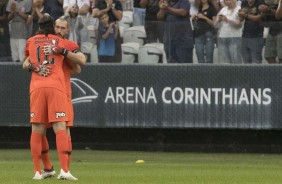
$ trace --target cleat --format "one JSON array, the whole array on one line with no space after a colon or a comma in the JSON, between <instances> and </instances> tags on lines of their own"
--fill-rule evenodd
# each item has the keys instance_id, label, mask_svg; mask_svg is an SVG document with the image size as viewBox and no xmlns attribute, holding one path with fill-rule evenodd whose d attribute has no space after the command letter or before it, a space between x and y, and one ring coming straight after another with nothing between
<instances>
[{"instance_id":1,"label":"cleat","mask_svg":"<svg viewBox=\"0 0 282 184\"><path fill-rule=\"evenodd\" d=\"M38 180L42 180L43 179L42 174L38 173L40 172L38 171L37 170L33 178L31 179Z\"/></svg>"},{"instance_id":2,"label":"cleat","mask_svg":"<svg viewBox=\"0 0 282 184\"><path fill-rule=\"evenodd\" d=\"M54 177L56 173L54 169L53 170L53 166L52 169L48 170L49 169L45 169L42 171L42 175L43 179L50 178L50 177Z\"/></svg>"},{"instance_id":3,"label":"cleat","mask_svg":"<svg viewBox=\"0 0 282 184\"><path fill-rule=\"evenodd\" d=\"M64 169L61 169L60 173L57 178L57 179L62 180L79 180L73 176L72 175L69 170L67 173L62 170Z\"/></svg>"}]
</instances>

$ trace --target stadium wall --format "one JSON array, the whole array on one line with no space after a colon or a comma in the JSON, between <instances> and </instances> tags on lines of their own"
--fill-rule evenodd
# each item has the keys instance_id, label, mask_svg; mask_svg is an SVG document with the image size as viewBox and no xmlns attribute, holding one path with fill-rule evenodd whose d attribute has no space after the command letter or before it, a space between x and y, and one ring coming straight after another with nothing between
<instances>
[{"instance_id":1,"label":"stadium wall","mask_svg":"<svg viewBox=\"0 0 282 184\"><path fill-rule=\"evenodd\" d=\"M275 65L154 65L88 64L80 75L73 76L72 81L74 110L75 109L74 147L82 149L86 148L103 149L129 149L159 150L168 151L172 150L195 151L245 151L280 152L280 140L277 136L282 126L281 121L281 65ZM0 147L18 147L13 145L28 146L30 130L29 125L29 86L30 74L22 70L21 63L0 63L1 97L0 124L2 132ZM10 137L19 131L14 137Z\"/></svg>"}]
</instances>

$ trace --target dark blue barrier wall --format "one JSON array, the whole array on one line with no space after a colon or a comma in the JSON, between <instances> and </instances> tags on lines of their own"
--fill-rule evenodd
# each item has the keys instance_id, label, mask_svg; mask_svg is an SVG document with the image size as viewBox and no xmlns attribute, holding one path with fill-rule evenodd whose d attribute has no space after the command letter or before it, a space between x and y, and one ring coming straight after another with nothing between
<instances>
[{"instance_id":1,"label":"dark blue barrier wall","mask_svg":"<svg viewBox=\"0 0 282 184\"><path fill-rule=\"evenodd\" d=\"M281 118L281 84L282 66L278 65L123 65L119 64L99 65L89 65L83 68L82 74L72 77L73 99L75 111L75 125L83 127L102 127L113 128L117 127L148 128L222 128L265 129L274 129L282 127ZM30 74L22 70L21 64L0 64L1 101L0 126L29 126L29 84Z\"/></svg>"}]
</instances>

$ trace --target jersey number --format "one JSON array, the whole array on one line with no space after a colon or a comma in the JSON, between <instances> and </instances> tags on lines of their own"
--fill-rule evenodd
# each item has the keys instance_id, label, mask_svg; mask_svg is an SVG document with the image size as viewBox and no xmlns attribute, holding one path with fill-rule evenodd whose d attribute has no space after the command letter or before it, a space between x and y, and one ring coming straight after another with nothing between
<instances>
[{"instance_id":1,"label":"jersey number","mask_svg":"<svg viewBox=\"0 0 282 184\"><path fill-rule=\"evenodd\" d=\"M40 64L41 62L40 54L41 48L39 45L36 50L37 50L37 59ZM44 53L45 61L49 62L46 64L54 64L55 60L52 56L51 61L48 60L48 55L45 55Z\"/></svg>"}]
</instances>

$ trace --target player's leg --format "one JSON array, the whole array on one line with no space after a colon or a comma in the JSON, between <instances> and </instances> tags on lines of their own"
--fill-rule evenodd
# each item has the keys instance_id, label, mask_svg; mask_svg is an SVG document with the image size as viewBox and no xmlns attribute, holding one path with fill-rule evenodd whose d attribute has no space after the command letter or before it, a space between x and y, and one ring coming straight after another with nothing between
<instances>
[{"instance_id":1,"label":"player's leg","mask_svg":"<svg viewBox=\"0 0 282 184\"><path fill-rule=\"evenodd\" d=\"M49 154L49 145L46 135L47 128L51 127L47 125L46 125L44 134L42 138L42 155L41 155L44 168L42 172L42 176L44 179L49 177L53 177L55 174L56 173L52 166Z\"/></svg>"},{"instance_id":2,"label":"player's leg","mask_svg":"<svg viewBox=\"0 0 282 184\"><path fill-rule=\"evenodd\" d=\"M72 143L70 129L73 125L74 116L74 112L72 102L70 97L68 97L68 101L69 113L69 120L66 125L67 125L66 129L68 137L68 168L70 168L70 164L72 151Z\"/></svg>"},{"instance_id":3,"label":"player's leg","mask_svg":"<svg viewBox=\"0 0 282 184\"><path fill-rule=\"evenodd\" d=\"M43 179L41 173L40 162L42 147L42 138L44 133L45 125L41 123L32 123L32 131L30 141L31 153L34 166L34 175L33 179L40 180L38 179Z\"/></svg>"},{"instance_id":4,"label":"player's leg","mask_svg":"<svg viewBox=\"0 0 282 184\"><path fill-rule=\"evenodd\" d=\"M58 154L60 161L61 170L59 175L57 179L68 180L77 180L70 172L68 166L68 157L69 159L68 150L68 146L69 146L68 142L68 138L66 130L66 122L55 122L57 123L53 123L53 128L56 135L56 142Z\"/></svg>"},{"instance_id":5,"label":"player's leg","mask_svg":"<svg viewBox=\"0 0 282 184\"><path fill-rule=\"evenodd\" d=\"M56 135L56 142L57 150L60 162L61 169L61 173L59 174L58 179L78 180L70 174L68 166L68 138L66 130L66 123L69 119L68 115L69 113L69 109L68 105L67 96L66 94L60 91L54 89L50 89L49 91L48 112L50 112L48 115L49 122L53 122L53 129Z\"/></svg>"},{"instance_id":6,"label":"player's leg","mask_svg":"<svg viewBox=\"0 0 282 184\"><path fill-rule=\"evenodd\" d=\"M68 168L70 168L70 164L72 151L72 144L71 137L70 128L71 127L67 126L66 130L68 138Z\"/></svg>"},{"instance_id":7,"label":"player's leg","mask_svg":"<svg viewBox=\"0 0 282 184\"><path fill-rule=\"evenodd\" d=\"M46 99L46 95L45 90L41 89L38 89L31 92L30 97L30 120L32 128L32 131L30 141L31 152L32 158L34 165L34 175L33 179L43 179L41 173L40 163L42 148L42 138L44 134L45 129L45 125L46 124L42 123L47 121L47 112L45 100Z\"/></svg>"},{"instance_id":8,"label":"player's leg","mask_svg":"<svg viewBox=\"0 0 282 184\"><path fill-rule=\"evenodd\" d=\"M66 131L66 122L54 122L53 124L53 128L56 135L56 143L58 154L59 159L60 161L60 165L62 169L66 172L68 172L68 137Z\"/></svg>"}]
</instances>

